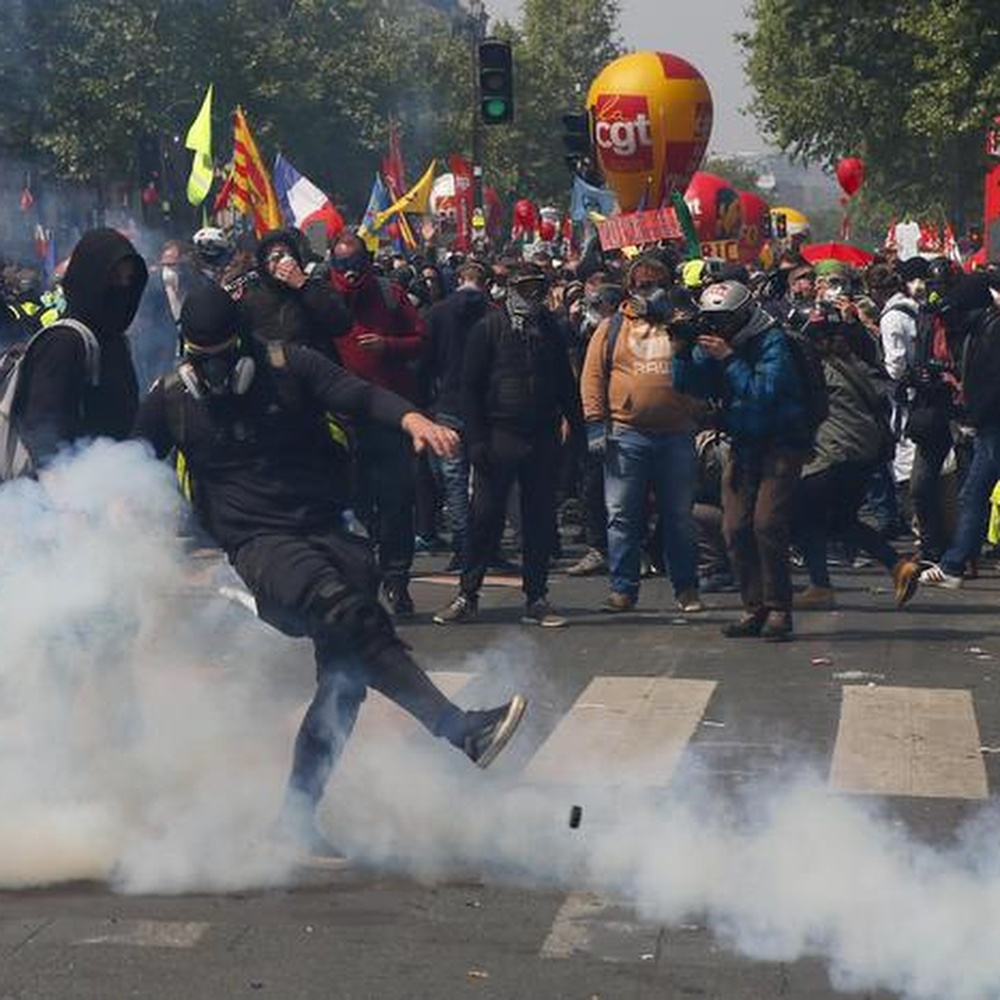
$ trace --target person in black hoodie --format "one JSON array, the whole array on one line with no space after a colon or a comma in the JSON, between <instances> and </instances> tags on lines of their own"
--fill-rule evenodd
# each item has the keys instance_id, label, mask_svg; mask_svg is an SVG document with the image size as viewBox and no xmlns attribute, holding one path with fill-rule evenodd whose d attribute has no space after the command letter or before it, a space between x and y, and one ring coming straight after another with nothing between
<instances>
[{"instance_id":1,"label":"person in black hoodie","mask_svg":"<svg viewBox=\"0 0 1000 1000\"><path fill-rule=\"evenodd\" d=\"M208 288L191 293L181 311L185 355L175 373L157 382L139 409L134 435L150 442L159 458L181 448L191 475L193 510L252 592L260 618L289 636L307 636L314 644L318 689L298 731L283 810L276 833L293 848L313 855L336 853L315 826L315 812L332 769L353 726L368 686L380 691L483 768L502 750L520 721L526 702L519 694L498 709L466 712L449 702L414 661L378 599L379 579L369 540L349 532L342 515L349 503L346 458L330 443L325 414L336 411L400 428L417 448L448 454L456 444L453 432L430 421L405 400L350 373L308 347L277 342L266 345L242 332L238 309L222 289Z\"/></svg>"},{"instance_id":2,"label":"person in black hoodie","mask_svg":"<svg viewBox=\"0 0 1000 1000\"><path fill-rule=\"evenodd\" d=\"M306 274L297 232L289 230L273 230L263 236L256 249L257 266L254 280L240 284L239 304L245 323L254 336L264 341L280 341L310 346L331 358L338 359L332 339L344 333L352 326L351 312L338 292L334 289L324 272L313 276Z\"/></svg>"},{"instance_id":3,"label":"person in black hoodie","mask_svg":"<svg viewBox=\"0 0 1000 1000\"><path fill-rule=\"evenodd\" d=\"M17 425L36 469L52 459L61 446L101 435L121 441L129 435L138 405L138 384L126 332L136 314L148 275L146 265L130 241L115 230L104 228L85 233L74 249L63 282L68 317L86 325L96 337L99 347L99 373L96 386L90 384L85 343L79 332L56 322L34 342L26 358L20 397L17 402Z\"/></svg>"},{"instance_id":4,"label":"person in black hoodie","mask_svg":"<svg viewBox=\"0 0 1000 1000\"><path fill-rule=\"evenodd\" d=\"M490 306L485 292L487 273L484 266L476 262L467 262L458 269L459 284L456 291L430 309L425 319L427 335L424 359L421 368L421 382L427 389L436 422L455 430L460 436L459 448L454 456L440 459L440 463L453 556L445 572L458 571L462 565L468 521L469 461L462 435L464 425L461 394L465 348L471 329L483 317Z\"/></svg>"},{"instance_id":5,"label":"person in black hoodie","mask_svg":"<svg viewBox=\"0 0 1000 1000\"><path fill-rule=\"evenodd\" d=\"M974 274L959 279L947 297L955 328L964 327L967 331L962 357L961 371L964 400L964 422L975 429L972 459L960 494L957 523L950 544L937 563L931 565L922 572L919 579L921 584L952 589L961 588L965 566L977 558L986 533L991 495L1000 475L1000 279L995 275Z\"/></svg>"},{"instance_id":6,"label":"person in black hoodie","mask_svg":"<svg viewBox=\"0 0 1000 1000\"><path fill-rule=\"evenodd\" d=\"M583 416L577 385L571 369L565 333L556 317L544 305L547 289L546 273L535 263L520 263L510 271L504 308L489 310L471 331L464 355L461 400L466 445L475 472L465 557L459 592L449 605L434 614L434 623L445 625L467 621L477 614L479 589L502 532L508 495L515 481L519 482L523 537L522 582L527 604L521 622L548 627L565 626L566 620L553 612L546 598L549 564L555 540L556 477L563 420L573 432L583 433Z\"/></svg>"}]
</instances>

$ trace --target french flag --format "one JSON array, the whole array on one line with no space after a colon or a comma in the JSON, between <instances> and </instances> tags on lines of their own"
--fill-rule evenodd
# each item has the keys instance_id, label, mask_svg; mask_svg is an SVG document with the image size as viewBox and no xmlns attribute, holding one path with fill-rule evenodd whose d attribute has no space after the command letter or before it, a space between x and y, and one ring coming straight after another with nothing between
<instances>
[{"instance_id":1,"label":"french flag","mask_svg":"<svg viewBox=\"0 0 1000 1000\"><path fill-rule=\"evenodd\" d=\"M328 239L336 237L344 227L344 221L326 194L297 170L288 160L278 153L276 157L273 176L275 190L285 223L305 233L313 224L320 223L324 225Z\"/></svg>"}]
</instances>

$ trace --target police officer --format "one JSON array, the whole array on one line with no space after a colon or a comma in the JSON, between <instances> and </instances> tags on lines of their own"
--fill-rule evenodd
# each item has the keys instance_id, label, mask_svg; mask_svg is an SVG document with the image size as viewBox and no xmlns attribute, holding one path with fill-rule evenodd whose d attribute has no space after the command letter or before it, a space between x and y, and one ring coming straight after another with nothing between
<instances>
[{"instance_id":1,"label":"police officer","mask_svg":"<svg viewBox=\"0 0 1000 1000\"><path fill-rule=\"evenodd\" d=\"M159 457L181 448L192 476L192 503L200 521L222 548L254 596L260 617L286 634L313 639L318 687L297 736L279 832L294 848L312 854L335 854L315 825L315 809L369 687L373 687L408 711L435 735L446 739L482 768L489 764L513 734L527 704L520 694L493 710L465 712L447 700L413 659L378 600L379 581L369 542L347 531L341 514L349 505L346 459L327 434L325 416L330 410L400 427L417 449L447 455L457 446L454 432L427 419L400 397L356 377L308 347L243 335L238 307L223 290L212 287L191 293L180 314L184 355L175 373L157 382L140 408L135 434L151 442Z\"/></svg>"}]
</instances>

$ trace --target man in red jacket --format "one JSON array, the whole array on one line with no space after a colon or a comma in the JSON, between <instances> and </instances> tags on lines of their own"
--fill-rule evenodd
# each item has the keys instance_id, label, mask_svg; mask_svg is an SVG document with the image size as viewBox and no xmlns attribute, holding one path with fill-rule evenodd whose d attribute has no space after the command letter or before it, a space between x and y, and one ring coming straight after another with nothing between
<instances>
[{"instance_id":1,"label":"man in red jacket","mask_svg":"<svg viewBox=\"0 0 1000 1000\"><path fill-rule=\"evenodd\" d=\"M416 396L415 366L421 355L424 336L422 320L403 289L377 274L365 245L355 233L345 230L334 244L331 261L333 284L344 298L353 315L353 325L334 340L342 366L374 384L390 390L412 402ZM385 595L395 616L412 616L414 606L407 587L414 553L415 472L412 450L404 434L396 428L366 423L357 428L359 483L359 509L377 548Z\"/></svg>"}]
</instances>

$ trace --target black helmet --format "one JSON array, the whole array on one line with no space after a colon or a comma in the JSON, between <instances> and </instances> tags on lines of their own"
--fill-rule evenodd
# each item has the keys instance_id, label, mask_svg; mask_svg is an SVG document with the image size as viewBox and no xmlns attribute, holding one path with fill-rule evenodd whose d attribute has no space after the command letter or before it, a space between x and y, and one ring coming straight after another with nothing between
<instances>
[{"instance_id":1,"label":"black helmet","mask_svg":"<svg viewBox=\"0 0 1000 1000\"><path fill-rule=\"evenodd\" d=\"M747 323L753 310L753 301L751 293L747 286L734 279L710 284L701 294L699 305L700 316L705 329L727 339L731 337Z\"/></svg>"}]
</instances>

